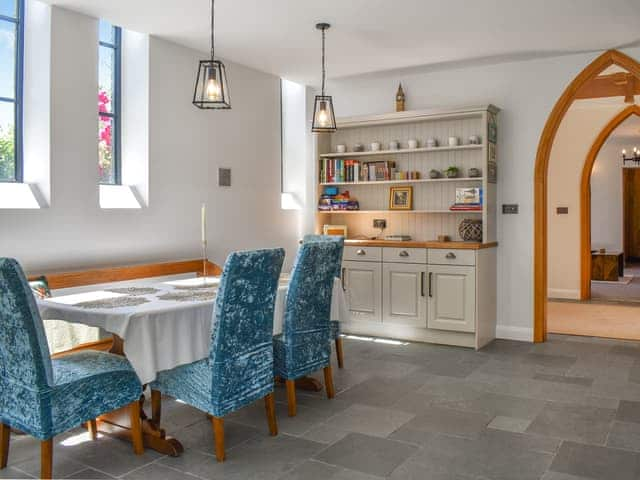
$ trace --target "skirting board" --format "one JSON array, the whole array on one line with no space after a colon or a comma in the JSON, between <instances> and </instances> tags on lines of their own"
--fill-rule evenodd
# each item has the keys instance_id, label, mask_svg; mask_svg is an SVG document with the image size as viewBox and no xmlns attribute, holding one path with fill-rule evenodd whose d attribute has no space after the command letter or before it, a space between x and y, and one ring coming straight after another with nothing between
<instances>
[{"instance_id":1,"label":"skirting board","mask_svg":"<svg viewBox=\"0 0 640 480\"><path fill-rule=\"evenodd\" d=\"M548 289L548 299L563 299L580 300L580 290L576 289Z\"/></svg>"},{"instance_id":2,"label":"skirting board","mask_svg":"<svg viewBox=\"0 0 640 480\"><path fill-rule=\"evenodd\" d=\"M518 341L533 342L533 328L525 327L517 327L501 325L496 325L496 338L501 339L514 340Z\"/></svg>"}]
</instances>

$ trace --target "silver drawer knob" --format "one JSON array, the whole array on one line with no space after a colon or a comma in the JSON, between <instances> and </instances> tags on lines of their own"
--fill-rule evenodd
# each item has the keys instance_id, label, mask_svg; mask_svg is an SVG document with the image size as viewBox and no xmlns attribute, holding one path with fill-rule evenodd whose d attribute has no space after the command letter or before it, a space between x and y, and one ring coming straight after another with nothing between
<instances>
[{"instance_id":1,"label":"silver drawer knob","mask_svg":"<svg viewBox=\"0 0 640 480\"><path fill-rule=\"evenodd\" d=\"M451 252L450 252L446 254L446 258L449 259L455 259L456 257L455 253Z\"/></svg>"},{"instance_id":2,"label":"silver drawer knob","mask_svg":"<svg viewBox=\"0 0 640 480\"><path fill-rule=\"evenodd\" d=\"M400 253L399 251L399 256L402 257L408 257L409 255L410 254L406 251L401 251Z\"/></svg>"},{"instance_id":3,"label":"silver drawer knob","mask_svg":"<svg viewBox=\"0 0 640 480\"><path fill-rule=\"evenodd\" d=\"M366 252L362 249L358 249L356 252L357 255L362 256L366 255Z\"/></svg>"}]
</instances>

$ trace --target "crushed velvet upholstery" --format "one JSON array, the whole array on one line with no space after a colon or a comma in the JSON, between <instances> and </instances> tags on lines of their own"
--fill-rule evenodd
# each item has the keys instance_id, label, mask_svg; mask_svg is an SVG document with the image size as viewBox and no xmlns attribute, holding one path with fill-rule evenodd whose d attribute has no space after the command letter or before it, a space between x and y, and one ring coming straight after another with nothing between
<instances>
[{"instance_id":1,"label":"crushed velvet upholstery","mask_svg":"<svg viewBox=\"0 0 640 480\"><path fill-rule=\"evenodd\" d=\"M35 437L45 440L107 412L123 407L138 399L142 393L142 387L133 369L125 358L102 352L84 352L51 361L42 323L34 297L21 268L14 259L2 258L0 262L0 422L23 431Z\"/></svg>"},{"instance_id":2,"label":"crushed velvet upholstery","mask_svg":"<svg viewBox=\"0 0 640 480\"><path fill-rule=\"evenodd\" d=\"M159 373L151 388L183 401L216 417L222 417L273 392L273 355L272 344L274 308L280 274L285 254L283 249L263 250L231 253L225 264L215 305L210 352L208 358Z\"/></svg>"},{"instance_id":3,"label":"crushed velvet upholstery","mask_svg":"<svg viewBox=\"0 0 640 480\"><path fill-rule=\"evenodd\" d=\"M333 241L339 244L340 248L338 261L335 272L335 276L339 278L341 277L341 272L344 244L344 236L328 235L322 235L308 234L303 237L303 244L305 243L317 241ZM334 340L339 337L341 331L340 328L340 322L337 320L330 320L330 338Z\"/></svg>"},{"instance_id":4,"label":"crushed velvet upholstery","mask_svg":"<svg viewBox=\"0 0 640 480\"><path fill-rule=\"evenodd\" d=\"M332 291L336 268L339 263L340 247L337 242L306 242L300 246L292 271L286 301L283 333L274 337L274 352L275 374L285 379L293 380L329 365L331 349L330 342L330 315Z\"/></svg>"}]
</instances>

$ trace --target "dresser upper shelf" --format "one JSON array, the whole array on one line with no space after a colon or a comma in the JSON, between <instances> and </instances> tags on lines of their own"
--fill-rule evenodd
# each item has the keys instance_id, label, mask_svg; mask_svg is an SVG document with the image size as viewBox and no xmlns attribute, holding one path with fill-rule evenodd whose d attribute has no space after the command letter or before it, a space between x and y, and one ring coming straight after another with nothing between
<instances>
[{"instance_id":1,"label":"dresser upper shelf","mask_svg":"<svg viewBox=\"0 0 640 480\"><path fill-rule=\"evenodd\" d=\"M428 147L410 148L390 150L366 151L360 152L328 153L319 155L322 158L344 158L386 155L409 154L431 152L475 150L483 148L484 144L467 144L469 145L448 146Z\"/></svg>"},{"instance_id":2,"label":"dresser upper shelf","mask_svg":"<svg viewBox=\"0 0 640 480\"><path fill-rule=\"evenodd\" d=\"M325 186L336 186L359 185L384 185L429 183L452 182L482 182L484 177L456 177L454 178L437 178L407 179L387 180L369 181L347 182L322 182L318 185Z\"/></svg>"}]
</instances>

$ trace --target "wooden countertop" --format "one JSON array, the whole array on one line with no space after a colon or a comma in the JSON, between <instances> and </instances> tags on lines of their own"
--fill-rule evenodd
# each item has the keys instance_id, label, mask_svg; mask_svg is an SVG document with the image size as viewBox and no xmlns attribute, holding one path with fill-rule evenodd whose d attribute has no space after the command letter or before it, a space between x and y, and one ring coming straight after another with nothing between
<instances>
[{"instance_id":1,"label":"wooden countertop","mask_svg":"<svg viewBox=\"0 0 640 480\"><path fill-rule=\"evenodd\" d=\"M348 239L344 241L346 246L367 246L407 248L423 248L446 249L461 249L476 250L497 247L498 243L496 242L483 243L477 242L459 242L453 241L449 242L429 241L401 241L379 240L368 240Z\"/></svg>"}]
</instances>

